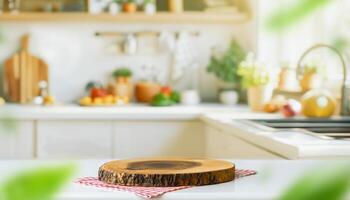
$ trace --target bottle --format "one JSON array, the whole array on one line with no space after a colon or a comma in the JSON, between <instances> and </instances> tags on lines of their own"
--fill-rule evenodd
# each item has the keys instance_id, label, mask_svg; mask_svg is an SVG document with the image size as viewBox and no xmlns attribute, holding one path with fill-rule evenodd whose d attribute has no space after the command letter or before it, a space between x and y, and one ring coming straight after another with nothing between
<instances>
[{"instance_id":1,"label":"bottle","mask_svg":"<svg viewBox=\"0 0 350 200\"><path fill-rule=\"evenodd\" d=\"M184 9L183 6L184 8L183 4L183 0L168 0L169 11L174 13L178 13L183 12Z\"/></svg>"}]
</instances>

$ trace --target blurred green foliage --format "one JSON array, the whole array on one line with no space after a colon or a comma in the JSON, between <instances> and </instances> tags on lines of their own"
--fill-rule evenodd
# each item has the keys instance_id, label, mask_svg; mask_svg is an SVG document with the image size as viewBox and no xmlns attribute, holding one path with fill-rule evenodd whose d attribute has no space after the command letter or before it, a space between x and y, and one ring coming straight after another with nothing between
<instances>
[{"instance_id":1,"label":"blurred green foliage","mask_svg":"<svg viewBox=\"0 0 350 200\"><path fill-rule=\"evenodd\" d=\"M267 23L267 27L268 29L276 32L279 31L283 31L287 29L293 25L301 21L319 9L332 2L334 1L332 0L295 0L295 4L293 5L286 5L282 8L278 10L275 11L268 19Z\"/></svg>"},{"instance_id":2,"label":"blurred green foliage","mask_svg":"<svg viewBox=\"0 0 350 200\"><path fill-rule=\"evenodd\" d=\"M0 28L0 45L4 40L4 36Z\"/></svg>"},{"instance_id":3,"label":"blurred green foliage","mask_svg":"<svg viewBox=\"0 0 350 200\"><path fill-rule=\"evenodd\" d=\"M237 73L238 68L239 64L243 61L246 55L246 54L242 47L234 40L230 43L229 49L224 53L225 54L219 56L217 55L212 55L210 61L210 62L207 68L207 72L212 73L219 79L225 82L234 84L239 85L240 81L240 77Z\"/></svg>"},{"instance_id":4,"label":"blurred green foliage","mask_svg":"<svg viewBox=\"0 0 350 200\"><path fill-rule=\"evenodd\" d=\"M301 178L280 197L279 200L340 200L344 199L350 188L350 163L340 163L327 167L321 167L317 169L307 172L307 174Z\"/></svg>"},{"instance_id":5,"label":"blurred green foliage","mask_svg":"<svg viewBox=\"0 0 350 200\"><path fill-rule=\"evenodd\" d=\"M0 123L0 127L4 129L1 130L6 130L7 132L5 133L15 133L16 129L18 128L17 124L17 120L12 116L10 111L5 109L1 110L0 111L0 117L1 115ZM1 132L0 132L1 135L3 133Z\"/></svg>"},{"instance_id":6,"label":"blurred green foliage","mask_svg":"<svg viewBox=\"0 0 350 200\"><path fill-rule=\"evenodd\" d=\"M0 186L0 200L50 200L54 198L56 193L69 181L73 174L75 170L75 165L65 165L63 166L49 167L33 169L33 170L23 172L16 175L5 182Z\"/></svg>"},{"instance_id":7,"label":"blurred green foliage","mask_svg":"<svg viewBox=\"0 0 350 200\"><path fill-rule=\"evenodd\" d=\"M343 52L349 45L349 40L347 38L343 37L337 37L333 40L335 41L332 41L332 45L336 48L341 52Z\"/></svg>"}]
</instances>

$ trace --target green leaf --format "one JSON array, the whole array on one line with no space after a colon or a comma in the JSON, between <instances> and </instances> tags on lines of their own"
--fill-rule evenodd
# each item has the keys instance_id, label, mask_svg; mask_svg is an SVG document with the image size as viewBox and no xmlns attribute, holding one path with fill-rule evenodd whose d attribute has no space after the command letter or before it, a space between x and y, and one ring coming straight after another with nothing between
<instances>
[{"instance_id":1,"label":"green leaf","mask_svg":"<svg viewBox=\"0 0 350 200\"><path fill-rule=\"evenodd\" d=\"M350 163L344 164L345 163L339 164L339 163L333 166L310 171L304 176L300 179L279 198L281 200L330 200L339 200L343 199L349 190L350 184Z\"/></svg>"},{"instance_id":2,"label":"green leaf","mask_svg":"<svg viewBox=\"0 0 350 200\"><path fill-rule=\"evenodd\" d=\"M207 72L212 73L219 79L223 81L228 83L237 84L237 86L240 82L240 78L237 74L237 70L240 63L245 58L245 54L246 54L242 47L234 40L232 40L228 49L222 56L218 56L212 55L210 61L210 62L207 68Z\"/></svg>"},{"instance_id":3,"label":"green leaf","mask_svg":"<svg viewBox=\"0 0 350 200\"><path fill-rule=\"evenodd\" d=\"M349 42L346 38L342 37L338 37L332 42L333 44L333 46L341 52L342 52L349 46Z\"/></svg>"},{"instance_id":4,"label":"green leaf","mask_svg":"<svg viewBox=\"0 0 350 200\"><path fill-rule=\"evenodd\" d=\"M293 5L284 5L284 8L280 9L274 13L273 13L271 17L269 17L267 23L267 27L269 30L276 31L282 31L287 29L293 25L301 21L305 18L307 17L317 10L334 1L332 0L297 0L295 4Z\"/></svg>"},{"instance_id":5,"label":"green leaf","mask_svg":"<svg viewBox=\"0 0 350 200\"><path fill-rule=\"evenodd\" d=\"M132 72L128 67L124 67L122 68L116 69L113 73L112 75L116 78L121 77L130 77L132 76Z\"/></svg>"},{"instance_id":6,"label":"green leaf","mask_svg":"<svg viewBox=\"0 0 350 200\"><path fill-rule=\"evenodd\" d=\"M40 168L23 172L11 178L1 186L0 193L1 200L49 200L53 199L55 195L62 187L71 178L76 168L72 165L64 165L66 166Z\"/></svg>"}]
</instances>

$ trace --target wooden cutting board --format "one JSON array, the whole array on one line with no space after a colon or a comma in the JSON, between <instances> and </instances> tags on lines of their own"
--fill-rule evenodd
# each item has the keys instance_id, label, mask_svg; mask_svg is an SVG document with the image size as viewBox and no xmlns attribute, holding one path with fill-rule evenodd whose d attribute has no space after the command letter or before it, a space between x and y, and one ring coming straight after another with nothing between
<instances>
[{"instance_id":1,"label":"wooden cutting board","mask_svg":"<svg viewBox=\"0 0 350 200\"><path fill-rule=\"evenodd\" d=\"M235 165L229 162L216 160L179 159L171 158L159 158L155 159L146 159L126 160L122 160L109 162L101 166L99 170L99 180L109 184L113 184L129 186L158 187L194 186L209 185L227 182L234 180L235 176Z\"/></svg>"},{"instance_id":2,"label":"wooden cutting board","mask_svg":"<svg viewBox=\"0 0 350 200\"><path fill-rule=\"evenodd\" d=\"M39 81L46 81L48 84L48 65L41 59L29 53L29 34L22 36L21 47L20 51L5 61L4 66L4 90L5 94L9 97L12 102L22 103L23 104L32 102L35 97L39 95Z\"/></svg>"}]
</instances>

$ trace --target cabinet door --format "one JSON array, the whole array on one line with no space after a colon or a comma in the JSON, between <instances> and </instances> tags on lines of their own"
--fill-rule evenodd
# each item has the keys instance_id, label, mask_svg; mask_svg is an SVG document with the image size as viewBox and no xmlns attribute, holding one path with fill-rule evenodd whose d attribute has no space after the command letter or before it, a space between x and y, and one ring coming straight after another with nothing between
<instances>
[{"instance_id":1,"label":"cabinet door","mask_svg":"<svg viewBox=\"0 0 350 200\"><path fill-rule=\"evenodd\" d=\"M238 138L233 136L231 133L225 132L213 126L207 125L206 128L206 142L207 140L206 148L206 152L207 156L211 158L222 159L284 159L279 156L258 147L249 143Z\"/></svg>"},{"instance_id":2,"label":"cabinet door","mask_svg":"<svg viewBox=\"0 0 350 200\"><path fill-rule=\"evenodd\" d=\"M65 159L69 158L80 159L85 158L89 159L98 158L108 158L112 157L112 126L110 122L94 122L72 121L39 121L37 127L37 154L38 158L54 158Z\"/></svg>"},{"instance_id":3,"label":"cabinet door","mask_svg":"<svg viewBox=\"0 0 350 200\"><path fill-rule=\"evenodd\" d=\"M34 121L15 121L12 128L6 128L5 122L1 120L0 125L0 159L21 159L25 158L27 159L32 158L33 154L33 139Z\"/></svg>"},{"instance_id":4,"label":"cabinet door","mask_svg":"<svg viewBox=\"0 0 350 200\"><path fill-rule=\"evenodd\" d=\"M118 158L150 157L155 156L179 156L202 157L204 152L204 133L201 122L195 122L116 122L114 125L115 137L114 156Z\"/></svg>"}]
</instances>

